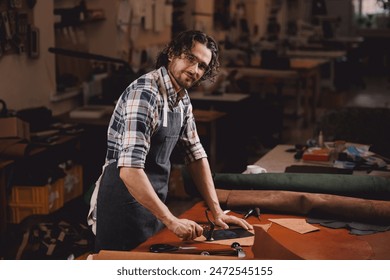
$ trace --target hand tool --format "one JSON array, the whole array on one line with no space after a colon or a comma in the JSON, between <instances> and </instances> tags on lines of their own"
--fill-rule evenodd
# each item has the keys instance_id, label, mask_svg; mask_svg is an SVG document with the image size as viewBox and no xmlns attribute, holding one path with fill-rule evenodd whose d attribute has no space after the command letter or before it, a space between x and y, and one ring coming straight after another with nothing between
<instances>
[{"instance_id":1,"label":"hand tool","mask_svg":"<svg viewBox=\"0 0 390 280\"><path fill-rule=\"evenodd\" d=\"M205 212L206 217L208 221L209 225L203 229L203 234L206 238L207 241L215 240L213 239L213 235L215 228L215 223L211 221L208 215L208 209L206 209Z\"/></svg>"},{"instance_id":2,"label":"hand tool","mask_svg":"<svg viewBox=\"0 0 390 280\"><path fill-rule=\"evenodd\" d=\"M155 244L151 245L149 249L151 253L152 252L158 253L165 252L169 252L181 250L186 250L197 249L197 247L189 246L183 246L185 247L171 245L169 244L163 244L157 243L159 244Z\"/></svg>"},{"instance_id":3,"label":"hand tool","mask_svg":"<svg viewBox=\"0 0 390 280\"><path fill-rule=\"evenodd\" d=\"M232 250L201 250L196 247L189 247L191 246L186 247L176 246L169 244L162 244L164 243L158 244L154 244L149 247L149 251L155 253L163 253L167 252L176 253L182 253L202 255L219 255L232 256L236 256L239 258L244 258L246 255L246 253L238 242L233 242L231 246Z\"/></svg>"},{"instance_id":4,"label":"hand tool","mask_svg":"<svg viewBox=\"0 0 390 280\"><path fill-rule=\"evenodd\" d=\"M260 218L261 212L259 207L255 207L255 209L254 207L255 213L259 221L260 221Z\"/></svg>"},{"instance_id":5,"label":"hand tool","mask_svg":"<svg viewBox=\"0 0 390 280\"><path fill-rule=\"evenodd\" d=\"M253 213L254 209L251 209L249 210L248 211L244 216L243 219L246 219Z\"/></svg>"}]
</instances>

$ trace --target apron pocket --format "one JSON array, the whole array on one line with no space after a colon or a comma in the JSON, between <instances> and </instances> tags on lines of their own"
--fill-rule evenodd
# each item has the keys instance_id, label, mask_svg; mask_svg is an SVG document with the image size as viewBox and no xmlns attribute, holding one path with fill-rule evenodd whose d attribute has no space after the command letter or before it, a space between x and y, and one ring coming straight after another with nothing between
<instances>
[{"instance_id":1,"label":"apron pocket","mask_svg":"<svg viewBox=\"0 0 390 280\"><path fill-rule=\"evenodd\" d=\"M170 156L177 142L179 136L178 135L176 136L165 136L164 141L159 148L157 155L157 157L156 162L160 164L167 164L165 163L169 162Z\"/></svg>"}]
</instances>

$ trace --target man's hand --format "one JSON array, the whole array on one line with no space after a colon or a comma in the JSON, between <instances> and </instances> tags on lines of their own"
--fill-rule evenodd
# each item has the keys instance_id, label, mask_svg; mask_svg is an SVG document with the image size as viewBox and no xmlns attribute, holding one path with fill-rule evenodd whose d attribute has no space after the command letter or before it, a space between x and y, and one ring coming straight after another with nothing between
<instances>
[{"instance_id":1,"label":"man's hand","mask_svg":"<svg viewBox=\"0 0 390 280\"><path fill-rule=\"evenodd\" d=\"M234 224L240 226L245 229L248 230L252 230L253 228L253 226L243 219L239 218L235 216L229 215L222 213L220 214L218 214L215 218L215 224L220 226L224 229L228 229L229 228L228 224Z\"/></svg>"},{"instance_id":2,"label":"man's hand","mask_svg":"<svg viewBox=\"0 0 390 280\"><path fill-rule=\"evenodd\" d=\"M167 225L167 228L173 232L174 234L180 238L185 241L190 240L192 240L202 235L203 231L203 228L195 222L187 219L180 219L176 218L175 220Z\"/></svg>"}]
</instances>

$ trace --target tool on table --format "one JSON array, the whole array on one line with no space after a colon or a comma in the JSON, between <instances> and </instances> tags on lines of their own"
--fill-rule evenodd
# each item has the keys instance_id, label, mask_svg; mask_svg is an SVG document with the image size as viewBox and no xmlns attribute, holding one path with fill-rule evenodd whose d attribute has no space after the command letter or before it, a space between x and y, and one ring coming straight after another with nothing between
<instances>
[{"instance_id":1,"label":"tool on table","mask_svg":"<svg viewBox=\"0 0 390 280\"><path fill-rule=\"evenodd\" d=\"M245 252L241 246L238 242L233 242L231 246L231 247L237 251L237 254L238 258L244 258L246 256Z\"/></svg>"},{"instance_id":2,"label":"tool on table","mask_svg":"<svg viewBox=\"0 0 390 280\"><path fill-rule=\"evenodd\" d=\"M251 214L252 216L252 212L253 214L254 209L249 209L246 213L245 215L244 213L243 219L247 219Z\"/></svg>"},{"instance_id":3,"label":"tool on table","mask_svg":"<svg viewBox=\"0 0 390 280\"><path fill-rule=\"evenodd\" d=\"M294 159L298 161L301 159L302 159L304 153L308 147L305 145L296 144L295 147L296 153L294 155Z\"/></svg>"},{"instance_id":4,"label":"tool on table","mask_svg":"<svg viewBox=\"0 0 390 280\"><path fill-rule=\"evenodd\" d=\"M205 214L209 224L208 226L204 228L203 233L203 234L206 238L207 241L215 240L213 238L213 234L215 229L215 225L214 222L211 221L208 215L208 209L206 209L205 212Z\"/></svg>"},{"instance_id":5,"label":"tool on table","mask_svg":"<svg viewBox=\"0 0 390 280\"><path fill-rule=\"evenodd\" d=\"M239 258L244 258L246 257L246 253L238 242L233 242L231 246L232 249L233 247L233 250L217 250L203 251L202 250L201 255L233 255L238 257Z\"/></svg>"},{"instance_id":6,"label":"tool on table","mask_svg":"<svg viewBox=\"0 0 390 280\"><path fill-rule=\"evenodd\" d=\"M162 244L158 243L160 244L155 244L151 245L149 249L151 253L152 252L158 253L165 252L169 252L181 250L186 250L197 249L197 247L189 246L183 246L185 247L171 245L169 244Z\"/></svg>"},{"instance_id":7,"label":"tool on table","mask_svg":"<svg viewBox=\"0 0 390 280\"><path fill-rule=\"evenodd\" d=\"M239 258L244 258L246 255L246 253L238 242L233 242L231 246L232 250L202 250L195 247L190 246L186 247L176 246L169 244L154 244L149 247L149 251L155 253L164 253L168 252L175 253L182 253L202 255L219 255L232 256L236 256Z\"/></svg>"},{"instance_id":8,"label":"tool on table","mask_svg":"<svg viewBox=\"0 0 390 280\"><path fill-rule=\"evenodd\" d=\"M243 219L247 219L248 217L252 215L257 217L260 221L260 218L261 212L259 207L255 207L250 209L244 214Z\"/></svg>"},{"instance_id":9,"label":"tool on table","mask_svg":"<svg viewBox=\"0 0 390 280\"><path fill-rule=\"evenodd\" d=\"M255 207L254 210L255 210L255 214L259 221L260 221L260 218L261 212L259 207Z\"/></svg>"}]
</instances>

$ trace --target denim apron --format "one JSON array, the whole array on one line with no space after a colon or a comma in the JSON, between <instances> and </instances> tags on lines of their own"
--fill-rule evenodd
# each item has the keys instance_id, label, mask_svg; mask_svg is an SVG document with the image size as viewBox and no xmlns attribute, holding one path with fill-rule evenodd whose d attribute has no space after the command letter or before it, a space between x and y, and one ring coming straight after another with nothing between
<instances>
[{"instance_id":1,"label":"denim apron","mask_svg":"<svg viewBox=\"0 0 390 280\"><path fill-rule=\"evenodd\" d=\"M105 167L100 182L97 198L97 202L95 251L103 250L131 250L163 228L163 225L152 213L136 201L130 193L119 176L119 171L116 160ZM154 189L161 201L165 202L168 191L168 183L171 165L170 162L170 156L178 140L181 130L183 122L183 104L180 104L171 111L168 108L167 95L163 81L159 91L162 91L164 98L164 107L162 111L161 121L157 130L151 138L151 143L149 152L146 158L144 170ZM162 81L161 73L159 72L161 81Z\"/></svg>"}]
</instances>

